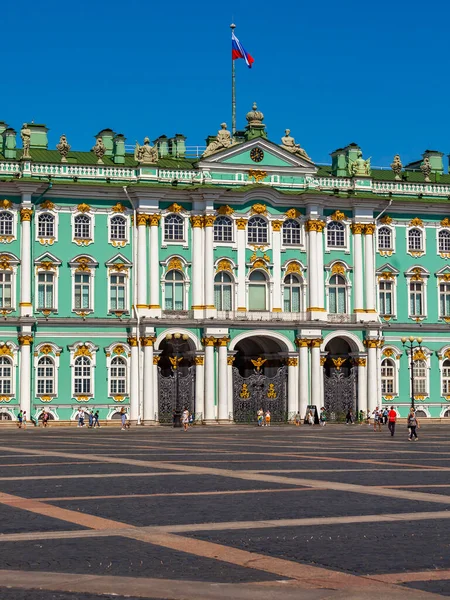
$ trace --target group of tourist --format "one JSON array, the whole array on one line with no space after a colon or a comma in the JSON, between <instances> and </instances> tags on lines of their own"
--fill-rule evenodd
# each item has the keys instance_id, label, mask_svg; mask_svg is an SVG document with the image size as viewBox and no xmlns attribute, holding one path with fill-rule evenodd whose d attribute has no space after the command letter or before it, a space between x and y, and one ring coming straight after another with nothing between
<instances>
[{"instance_id":1,"label":"group of tourist","mask_svg":"<svg viewBox=\"0 0 450 600\"><path fill-rule=\"evenodd\" d=\"M271 414L269 410L265 411L261 408L257 411L257 422L259 427L266 426L270 426L271 422Z\"/></svg>"},{"instance_id":2,"label":"group of tourist","mask_svg":"<svg viewBox=\"0 0 450 600\"><path fill-rule=\"evenodd\" d=\"M94 410L86 411L80 407L76 415L78 423L78 427L85 427L85 419L87 416L88 422L88 428L100 428L99 419L99 414L98 409L94 414ZM125 413L125 409L122 409L121 414ZM123 425L123 420L122 423Z\"/></svg>"},{"instance_id":3,"label":"group of tourist","mask_svg":"<svg viewBox=\"0 0 450 600\"><path fill-rule=\"evenodd\" d=\"M392 405L389 410L387 408L383 409L377 407L372 411L373 425L373 431L382 431L382 425L387 424L392 437L394 437L397 418L399 416ZM418 437L416 431L420 426L419 422L416 416L414 407L411 407L407 419L407 427L409 431L408 437L409 441L417 441Z\"/></svg>"}]
</instances>

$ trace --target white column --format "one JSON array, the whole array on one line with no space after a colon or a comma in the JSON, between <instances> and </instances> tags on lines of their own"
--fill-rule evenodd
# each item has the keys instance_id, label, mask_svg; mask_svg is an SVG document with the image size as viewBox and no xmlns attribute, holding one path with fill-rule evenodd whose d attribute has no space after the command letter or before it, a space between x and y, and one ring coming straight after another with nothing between
<instances>
[{"instance_id":1,"label":"white column","mask_svg":"<svg viewBox=\"0 0 450 600\"><path fill-rule=\"evenodd\" d=\"M309 297L308 310L314 309L318 307L318 272L317 249L317 236L316 221L311 220L306 223L308 234L308 275L309 283L308 287L309 291Z\"/></svg>"},{"instance_id":2,"label":"white column","mask_svg":"<svg viewBox=\"0 0 450 600\"><path fill-rule=\"evenodd\" d=\"M153 311L160 311L160 279L159 256L159 228L160 214L149 214L150 234L150 255L149 259L150 265L150 303L149 308ZM141 232L144 229L139 228Z\"/></svg>"},{"instance_id":3,"label":"white column","mask_svg":"<svg viewBox=\"0 0 450 600\"><path fill-rule=\"evenodd\" d=\"M21 260L20 271L21 275L20 280L20 316L32 316L31 289L32 276L31 275L31 227L32 209L29 205L20 210L21 224L21 235L20 256Z\"/></svg>"},{"instance_id":4,"label":"white column","mask_svg":"<svg viewBox=\"0 0 450 600\"><path fill-rule=\"evenodd\" d=\"M158 364L160 359L160 355L155 355L154 351L153 362L153 388L154 406L154 410L155 414L153 418L157 421L159 420L159 387L158 368Z\"/></svg>"},{"instance_id":5,"label":"white column","mask_svg":"<svg viewBox=\"0 0 450 600\"><path fill-rule=\"evenodd\" d=\"M137 421L139 410L138 381L139 373L139 366L138 362L139 358L139 354L138 341L136 337L131 337L127 339L131 349L131 370L130 393L130 417L131 421Z\"/></svg>"},{"instance_id":6,"label":"white column","mask_svg":"<svg viewBox=\"0 0 450 600\"><path fill-rule=\"evenodd\" d=\"M246 311L247 304L246 299L246 263L245 259L246 239L246 231L247 219L241 218L237 220L237 254L238 276L238 294L237 311Z\"/></svg>"},{"instance_id":7,"label":"white column","mask_svg":"<svg viewBox=\"0 0 450 600\"><path fill-rule=\"evenodd\" d=\"M227 358L227 363L228 385L228 415L231 422L234 418L233 394L233 365L235 357L230 354Z\"/></svg>"},{"instance_id":8,"label":"white column","mask_svg":"<svg viewBox=\"0 0 450 600\"><path fill-rule=\"evenodd\" d=\"M32 336L28 334L23 334L18 337L20 348L20 362L19 366L20 370L19 386L19 393L17 396L20 401L20 408L26 411L28 420L30 419L31 413L31 344L33 340Z\"/></svg>"},{"instance_id":9,"label":"white column","mask_svg":"<svg viewBox=\"0 0 450 600\"><path fill-rule=\"evenodd\" d=\"M153 381L153 345L155 338L151 336L143 338L142 342L144 355L143 384L143 391L144 395L143 404L143 418L145 423L154 421L155 415L155 408L154 403L155 399Z\"/></svg>"},{"instance_id":10,"label":"white column","mask_svg":"<svg viewBox=\"0 0 450 600\"><path fill-rule=\"evenodd\" d=\"M317 236L316 234L317 256L317 302L316 306L324 311L324 264L323 251L324 253L323 244L323 231L324 223L321 221L317 221Z\"/></svg>"},{"instance_id":11,"label":"white column","mask_svg":"<svg viewBox=\"0 0 450 600\"><path fill-rule=\"evenodd\" d=\"M190 217L192 236L192 281L191 285L192 293L192 303L191 308L194 310L203 310L204 306L203 293L203 271L205 268L205 263L203 253L203 244L202 242L204 218L198 214Z\"/></svg>"},{"instance_id":12,"label":"white column","mask_svg":"<svg viewBox=\"0 0 450 600\"><path fill-rule=\"evenodd\" d=\"M216 421L216 414L214 400L215 402L215 362L214 349L215 337L208 337L204 339L205 349L205 384L204 388L205 406L205 421L210 423Z\"/></svg>"},{"instance_id":13,"label":"white column","mask_svg":"<svg viewBox=\"0 0 450 600\"><path fill-rule=\"evenodd\" d=\"M204 277L205 299L205 306L207 316L214 316L210 312L215 310L214 297L214 265L213 242L213 238L215 215L206 215L204 218L204 240L205 244L204 249Z\"/></svg>"},{"instance_id":14,"label":"white column","mask_svg":"<svg viewBox=\"0 0 450 600\"><path fill-rule=\"evenodd\" d=\"M318 409L323 405L322 390L321 377L323 377L322 368L320 364L320 351L321 339L313 339L311 342L311 404L316 405Z\"/></svg>"},{"instance_id":15,"label":"white column","mask_svg":"<svg viewBox=\"0 0 450 600\"><path fill-rule=\"evenodd\" d=\"M291 414L292 419L299 409L299 402L297 390L298 376L298 357L289 357L287 361L288 367L288 413L292 413Z\"/></svg>"},{"instance_id":16,"label":"white column","mask_svg":"<svg viewBox=\"0 0 450 600\"><path fill-rule=\"evenodd\" d=\"M374 270L375 266L374 254L373 237L375 226L372 222L369 224L365 225L365 243L364 247L365 255L365 279L364 277L366 297L365 308L366 312L371 313L376 312L375 305L375 274Z\"/></svg>"},{"instance_id":17,"label":"white column","mask_svg":"<svg viewBox=\"0 0 450 600\"><path fill-rule=\"evenodd\" d=\"M148 215L139 213L137 215L138 250L137 255L137 303L136 305L138 309L147 309L147 250L147 227Z\"/></svg>"},{"instance_id":18,"label":"white column","mask_svg":"<svg viewBox=\"0 0 450 600\"><path fill-rule=\"evenodd\" d=\"M367 388L368 408L369 414L375 409L378 404L377 389L377 346L378 342L375 340L367 340L368 352L367 377Z\"/></svg>"},{"instance_id":19,"label":"white column","mask_svg":"<svg viewBox=\"0 0 450 600\"><path fill-rule=\"evenodd\" d=\"M281 235L282 221L272 221L272 240L273 272L273 285L272 312L282 312L281 281Z\"/></svg>"},{"instance_id":20,"label":"white column","mask_svg":"<svg viewBox=\"0 0 450 600\"><path fill-rule=\"evenodd\" d=\"M364 312L363 287L363 263L362 240L363 225L359 223L355 223L352 225L353 239L354 273L353 281L354 293L353 312L357 313L360 312Z\"/></svg>"},{"instance_id":21,"label":"white column","mask_svg":"<svg viewBox=\"0 0 450 600\"><path fill-rule=\"evenodd\" d=\"M195 413L201 413L202 422L205 418L204 387L204 355L196 355L195 358Z\"/></svg>"},{"instance_id":22,"label":"white column","mask_svg":"<svg viewBox=\"0 0 450 600\"><path fill-rule=\"evenodd\" d=\"M308 402L309 379L308 374L309 370L308 365L308 339L298 339L299 349L299 411L302 419L306 416L306 409Z\"/></svg>"},{"instance_id":23,"label":"white column","mask_svg":"<svg viewBox=\"0 0 450 600\"><path fill-rule=\"evenodd\" d=\"M228 407L228 377L227 354L228 354L227 345L230 339L226 337L218 339L218 419L219 421L226 422L229 420Z\"/></svg>"},{"instance_id":24,"label":"white column","mask_svg":"<svg viewBox=\"0 0 450 600\"><path fill-rule=\"evenodd\" d=\"M366 366L367 362L367 359L363 357L359 357L357 360L358 368L358 386L357 390L358 396L358 410L363 410L366 415L368 410L367 395L367 370Z\"/></svg>"}]
</instances>

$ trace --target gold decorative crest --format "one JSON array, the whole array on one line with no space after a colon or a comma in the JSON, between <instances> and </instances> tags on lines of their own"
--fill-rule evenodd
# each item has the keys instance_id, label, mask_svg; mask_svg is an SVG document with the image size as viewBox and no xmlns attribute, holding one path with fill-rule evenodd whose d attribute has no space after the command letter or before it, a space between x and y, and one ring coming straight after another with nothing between
<instances>
[{"instance_id":1,"label":"gold decorative crest","mask_svg":"<svg viewBox=\"0 0 450 600\"><path fill-rule=\"evenodd\" d=\"M342 366L346 361L347 359L340 357L336 358L332 358L332 361L338 371L340 371L340 370Z\"/></svg>"},{"instance_id":2,"label":"gold decorative crest","mask_svg":"<svg viewBox=\"0 0 450 600\"><path fill-rule=\"evenodd\" d=\"M53 352L53 351L52 347L48 344L46 344L41 347L40 352L41 353L45 355L47 355Z\"/></svg>"},{"instance_id":3,"label":"gold decorative crest","mask_svg":"<svg viewBox=\"0 0 450 600\"><path fill-rule=\"evenodd\" d=\"M277 232L281 231L283 224L283 222L279 220L273 220L275 221L271 221L271 226L272 224L273 231Z\"/></svg>"},{"instance_id":4,"label":"gold decorative crest","mask_svg":"<svg viewBox=\"0 0 450 600\"><path fill-rule=\"evenodd\" d=\"M241 398L247 399L250 397L250 393L248 389L248 384L244 383L243 383L241 388L240 395Z\"/></svg>"},{"instance_id":5,"label":"gold decorative crest","mask_svg":"<svg viewBox=\"0 0 450 600\"><path fill-rule=\"evenodd\" d=\"M271 383L270 383L268 387L267 396L267 398L276 399L277 397L276 391L275 388L275 384Z\"/></svg>"},{"instance_id":6,"label":"gold decorative crest","mask_svg":"<svg viewBox=\"0 0 450 600\"><path fill-rule=\"evenodd\" d=\"M217 265L216 272L227 271L232 272L233 268L230 260L226 259L220 259Z\"/></svg>"},{"instance_id":7,"label":"gold decorative crest","mask_svg":"<svg viewBox=\"0 0 450 600\"><path fill-rule=\"evenodd\" d=\"M234 214L234 209L232 208L228 205L221 205L217 210L217 214L221 215L230 216Z\"/></svg>"},{"instance_id":8,"label":"gold decorative crest","mask_svg":"<svg viewBox=\"0 0 450 600\"><path fill-rule=\"evenodd\" d=\"M334 264L333 265L331 271L332 274L336 274L344 276L346 275L346 269L344 264L339 262Z\"/></svg>"},{"instance_id":9,"label":"gold decorative crest","mask_svg":"<svg viewBox=\"0 0 450 600\"><path fill-rule=\"evenodd\" d=\"M198 355L194 357L194 362L196 366L203 366L204 364L204 356L202 355Z\"/></svg>"},{"instance_id":10,"label":"gold decorative crest","mask_svg":"<svg viewBox=\"0 0 450 600\"><path fill-rule=\"evenodd\" d=\"M90 212L91 208L88 204L84 203L80 203L77 207L78 212L84 213L89 212Z\"/></svg>"},{"instance_id":11,"label":"gold decorative crest","mask_svg":"<svg viewBox=\"0 0 450 600\"><path fill-rule=\"evenodd\" d=\"M84 356L90 358L92 358L92 353L88 346L85 344L80 344L77 348L74 354L74 358L76 358L80 356Z\"/></svg>"},{"instance_id":12,"label":"gold decorative crest","mask_svg":"<svg viewBox=\"0 0 450 600\"><path fill-rule=\"evenodd\" d=\"M258 204L254 204L251 209L251 214L264 214L264 216L267 212L267 208L266 205L261 203L256 203Z\"/></svg>"},{"instance_id":13,"label":"gold decorative crest","mask_svg":"<svg viewBox=\"0 0 450 600\"><path fill-rule=\"evenodd\" d=\"M21 222L30 222L32 218L32 209L30 208L22 208L20 211Z\"/></svg>"},{"instance_id":14,"label":"gold decorative crest","mask_svg":"<svg viewBox=\"0 0 450 600\"><path fill-rule=\"evenodd\" d=\"M251 359L252 364L253 364L256 369L257 372L259 372L262 366L267 360L268 359L264 359L261 357L256 358L258 359Z\"/></svg>"},{"instance_id":15,"label":"gold decorative crest","mask_svg":"<svg viewBox=\"0 0 450 600\"><path fill-rule=\"evenodd\" d=\"M13 353L10 347L6 344L0 346L0 356L8 356L13 357Z\"/></svg>"},{"instance_id":16,"label":"gold decorative crest","mask_svg":"<svg viewBox=\"0 0 450 600\"><path fill-rule=\"evenodd\" d=\"M55 204L51 201L48 199L47 199L39 205L39 208L47 210L54 210L55 206Z\"/></svg>"},{"instance_id":17,"label":"gold decorative crest","mask_svg":"<svg viewBox=\"0 0 450 600\"><path fill-rule=\"evenodd\" d=\"M381 223L385 225L389 225L392 223L393 219L388 215L384 215L380 220Z\"/></svg>"},{"instance_id":18,"label":"gold decorative crest","mask_svg":"<svg viewBox=\"0 0 450 600\"><path fill-rule=\"evenodd\" d=\"M5 210L6 209L11 209L13 204L10 200L6 199L4 199L0 201L0 208Z\"/></svg>"},{"instance_id":19,"label":"gold decorative crest","mask_svg":"<svg viewBox=\"0 0 450 600\"><path fill-rule=\"evenodd\" d=\"M126 211L126 207L119 202L118 201L116 205L111 208L112 212L117 213L123 213Z\"/></svg>"},{"instance_id":20,"label":"gold decorative crest","mask_svg":"<svg viewBox=\"0 0 450 600\"><path fill-rule=\"evenodd\" d=\"M176 270L184 271L183 270L183 265L179 257L172 257L169 261L168 265L167 266L167 271Z\"/></svg>"},{"instance_id":21,"label":"gold decorative crest","mask_svg":"<svg viewBox=\"0 0 450 600\"><path fill-rule=\"evenodd\" d=\"M293 208L289 209L288 209L285 214L288 219L296 219L302 214L297 209Z\"/></svg>"},{"instance_id":22,"label":"gold decorative crest","mask_svg":"<svg viewBox=\"0 0 450 600\"><path fill-rule=\"evenodd\" d=\"M291 261L287 266L286 271L286 275L292 273L296 273L302 276L303 275L300 264L299 263L295 261Z\"/></svg>"},{"instance_id":23,"label":"gold decorative crest","mask_svg":"<svg viewBox=\"0 0 450 600\"><path fill-rule=\"evenodd\" d=\"M330 214L330 219L333 221L341 221L345 219L346 219L346 214L338 210L336 210L331 216Z\"/></svg>"},{"instance_id":24,"label":"gold decorative crest","mask_svg":"<svg viewBox=\"0 0 450 600\"><path fill-rule=\"evenodd\" d=\"M247 224L247 220L248 219L240 218L236 220L237 228L239 230L245 230Z\"/></svg>"},{"instance_id":25,"label":"gold decorative crest","mask_svg":"<svg viewBox=\"0 0 450 600\"><path fill-rule=\"evenodd\" d=\"M174 213L178 213L185 210L183 207L175 202L176 203L171 204L167 209L167 211Z\"/></svg>"},{"instance_id":26,"label":"gold decorative crest","mask_svg":"<svg viewBox=\"0 0 450 600\"><path fill-rule=\"evenodd\" d=\"M419 349L415 351L413 355L413 360L416 361L426 361L427 359L427 358L423 350L421 349Z\"/></svg>"},{"instance_id":27,"label":"gold decorative crest","mask_svg":"<svg viewBox=\"0 0 450 600\"><path fill-rule=\"evenodd\" d=\"M417 267L413 269L413 274L410 279L413 281L423 281L423 272L421 268Z\"/></svg>"},{"instance_id":28,"label":"gold decorative crest","mask_svg":"<svg viewBox=\"0 0 450 600\"><path fill-rule=\"evenodd\" d=\"M254 179L254 182L258 183L262 181L267 177L267 173L266 171L258 170L249 170L248 173L248 179Z\"/></svg>"},{"instance_id":29,"label":"gold decorative crest","mask_svg":"<svg viewBox=\"0 0 450 600\"><path fill-rule=\"evenodd\" d=\"M423 220L417 217L411 220L409 224L410 227L423 227Z\"/></svg>"}]
</instances>

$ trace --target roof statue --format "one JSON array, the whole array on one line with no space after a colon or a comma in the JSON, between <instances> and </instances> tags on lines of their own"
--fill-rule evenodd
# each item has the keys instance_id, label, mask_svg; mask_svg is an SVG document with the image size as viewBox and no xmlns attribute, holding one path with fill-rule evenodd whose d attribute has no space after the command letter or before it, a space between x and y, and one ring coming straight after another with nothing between
<instances>
[{"instance_id":1,"label":"roof statue","mask_svg":"<svg viewBox=\"0 0 450 600\"><path fill-rule=\"evenodd\" d=\"M214 153L224 149L228 148L233 145L231 134L227 129L227 124L222 122L221 127L216 137L207 147L204 153L203 152L203 157L206 157Z\"/></svg>"},{"instance_id":2,"label":"roof statue","mask_svg":"<svg viewBox=\"0 0 450 600\"><path fill-rule=\"evenodd\" d=\"M401 173L403 166L399 154L397 154L396 156L395 154L393 161L390 166L395 175L395 180L401 180Z\"/></svg>"},{"instance_id":3,"label":"roof statue","mask_svg":"<svg viewBox=\"0 0 450 600\"><path fill-rule=\"evenodd\" d=\"M147 165L151 165L156 163L158 159L158 152L156 147L150 146L150 141L148 137L144 137L144 144L141 146L136 140L136 144L134 153L134 157L140 164Z\"/></svg>"},{"instance_id":4,"label":"roof statue","mask_svg":"<svg viewBox=\"0 0 450 600\"><path fill-rule=\"evenodd\" d=\"M262 125L262 122L264 118L264 114L260 111L257 110L257 106L256 102L254 102L251 111L247 113L246 117L247 123L248 121L249 126Z\"/></svg>"},{"instance_id":5,"label":"roof statue","mask_svg":"<svg viewBox=\"0 0 450 600\"><path fill-rule=\"evenodd\" d=\"M432 168L430 163L430 159L427 157L425 157L422 164L421 164L420 168L424 176L425 183L426 182L430 182L430 176Z\"/></svg>"},{"instance_id":6,"label":"roof statue","mask_svg":"<svg viewBox=\"0 0 450 600\"><path fill-rule=\"evenodd\" d=\"M25 159L30 159L31 157L30 153L31 131L29 128L27 123L24 123L23 125L20 133L23 145L23 151L22 158Z\"/></svg>"},{"instance_id":7,"label":"roof statue","mask_svg":"<svg viewBox=\"0 0 450 600\"><path fill-rule=\"evenodd\" d=\"M99 164L103 164L103 160L102 160L106 152L106 148L101 137L98 137L95 145L92 149L92 150L97 157L98 158L97 163Z\"/></svg>"},{"instance_id":8,"label":"roof statue","mask_svg":"<svg viewBox=\"0 0 450 600\"><path fill-rule=\"evenodd\" d=\"M285 135L281 139L282 143L281 147L285 150L300 157L304 158L308 160L311 160L305 150L301 148L300 144L296 144L294 138L290 136L290 129L285 129Z\"/></svg>"},{"instance_id":9,"label":"roof statue","mask_svg":"<svg viewBox=\"0 0 450 600\"><path fill-rule=\"evenodd\" d=\"M370 176L371 172L370 163L370 158L365 161L362 157L362 151L358 149L357 155L357 159L349 161L349 172L351 176Z\"/></svg>"},{"instance_id":10,"label":"roof statue","mask_svg":"<svg viewBox=\"0 0 450 600\"><path fill-rule=\"evenodd\" d=\"M66 135L62 134L60 138L59 142L56 146L56 148L61 156L61 162L67 162L67 156L71 148L71 147L68 143L66 136Z\"/></svg>"}]
</instances>

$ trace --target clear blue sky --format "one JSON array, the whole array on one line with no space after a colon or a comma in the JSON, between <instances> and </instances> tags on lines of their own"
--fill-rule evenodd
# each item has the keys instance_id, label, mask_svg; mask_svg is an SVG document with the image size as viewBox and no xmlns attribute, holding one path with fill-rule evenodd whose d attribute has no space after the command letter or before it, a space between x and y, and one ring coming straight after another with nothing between
<instances>
[{"instance_id":1,"label":"clear blue sky","mask_svg":"<svg viewBox=\"0 0 450 600\"><path fill-rule=\"evenodd\" d=\"M264 114L270 140L277 142L287 127L316 162L330 162L329 152L350 142L358 142L373 165L389 165L395 153L400 153L404 164L419 157L426 148L450 152L449 101L450 91L448 35L450 8L447 0L437 0L429 4L413 0L366 2L356 0L309 2L294 0L249 2L189 1L81 0L69 4L54 0L6 2L2 8L2 93L0 97L0 118L19 130L24 120L45 123L50 129L50 147L54 148L60 134L65 133L74 150L89 150L98 131L106 126L126 135L128 145L147 136L186 134L189 145L203 144L205 136L215 133L224 119L231 127L230 88L231 58L230 23L233 18L238 38L256 60L250 71L242 60L236 61L238 129L245 125L245 115L255 99Z\"/></svg>"}]
</instances>

